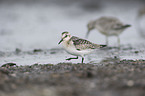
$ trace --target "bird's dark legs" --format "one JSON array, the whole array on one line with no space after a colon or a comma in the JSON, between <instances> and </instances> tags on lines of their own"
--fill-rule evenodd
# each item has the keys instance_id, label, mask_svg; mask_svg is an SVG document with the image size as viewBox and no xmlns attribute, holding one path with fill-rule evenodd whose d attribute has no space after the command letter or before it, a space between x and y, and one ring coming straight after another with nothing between
<instances>
[{"instance_id":1,"label":"bird's dark legs","mask_svg":"<svg viewBox=\"0 0 145 96\"><path fill-rule=\"evenodd\" d=\"M82 56L82 63L83 65L84 58Z\"/></svg>"},{"instance_id":2,"label":"bird's dark legs","mask_svg":"<svg viewBox=\"0 0 145 96\"><path fill-rule=\"evenodd\" d=\"M69 58L65 60L77 59L78 59L78 55L76 58Z\"/></svg>"},{"instance_id":3,"label":"bird's dark legs","mask_svg":"<svg viewBox=\"0 0 145 96\"><path fill-rule=\"evenodd\" d=\"M78 55L76 58L69 58L65 60L77 59L78 59ZM82 62L83 64L84 59L82 56Z\"/></svg>"}]
</instances>

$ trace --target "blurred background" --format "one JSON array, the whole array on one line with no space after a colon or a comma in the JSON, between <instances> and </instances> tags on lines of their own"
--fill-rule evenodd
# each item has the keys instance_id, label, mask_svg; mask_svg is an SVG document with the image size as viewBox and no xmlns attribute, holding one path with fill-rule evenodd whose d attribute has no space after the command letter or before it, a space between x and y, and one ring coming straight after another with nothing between
<instances>
[{"instance_id":1,"label":"blurred background","mask_svg":"<svg viewBox=\"0 0 145 96\"><path fill-rule=\"evenodd\" d=\"M129 44L127 43L133 44L138 43L142 40L136 27L136 18L140 9L144 6L145 6L145 0L0 0L0 51L11 51L17 49L15 48L19 48L23 50L28 50L36 48L46 48L50 49L51 48L58 47L58 45L57 44L61 37L61 33L64 31L68 31L73 35L78 36L82 38L84 38L87 31L87 27L86 26L89 21L92 20L96 19L102 16L113 16L119 18L123 23L127 24L131 24L132 26L123 32L120 36L121 40L121 44ZM101 44L101 43L105 43L105 37L96 30L93 30L90 35L88 39L93 42ZM109 45L113 45L117 44L116 38L114 37L110 37ZM138 22L140 23L143 28L145 26L141 23L145 23L145 19L144 22Z\"/></svg>"},{"instance_id":2,"label":"blurred background","mask_svg":"<svg viewBox=\"0 0 145 96\"><path fill-rule=\"evenodd\" d=\"M87 31L87 27L86 26L89 21L96 19L102 16L113 16L118 18L125 24L130 24L133 26L126 30L120 35L121 41L121 45L129 44L133 46L137 46L141 44L144 44L145 40L145 15L145 0L0 0L0 52L10 52L15 50L18 48L24 51L36 49L46 49L57 48L61 47L58 43L61 37L61 33L64 31L69 31L73 35L84 38ZM101 44L105 44L105 36L95 30L90 33L88 40L89 40L95 43ZM117 46L117 42L116 37L109 37L109 46ZM139 13L144 14L144 15L139 15ZM142 13L139 11L143 9Z\"/></svg>"}]
</instances>

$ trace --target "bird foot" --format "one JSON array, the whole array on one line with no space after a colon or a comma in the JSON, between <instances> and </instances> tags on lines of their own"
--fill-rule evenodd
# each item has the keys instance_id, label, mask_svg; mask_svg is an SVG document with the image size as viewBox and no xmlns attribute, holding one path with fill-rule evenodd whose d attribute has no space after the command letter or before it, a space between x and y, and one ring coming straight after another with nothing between
<instances>
[{"instance_id":1,"label":"bird foot","mask_svg":"<svg viewBox=\"0 0 145 96\"><path fill-rule=\"evenodd\" d=\"M71 58L67 58L69 59L65 59L69 61L70 59L71 61Z\"/></svg>"}]
</instances>

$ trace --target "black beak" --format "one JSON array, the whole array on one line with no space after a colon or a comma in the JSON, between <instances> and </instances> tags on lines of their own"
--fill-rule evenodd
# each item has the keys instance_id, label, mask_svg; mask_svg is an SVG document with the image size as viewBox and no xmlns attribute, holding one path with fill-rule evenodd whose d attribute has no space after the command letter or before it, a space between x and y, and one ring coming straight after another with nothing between
<instances>
[{"instance_id":1,"label":"black beak","mask_svg":"<svg viewBox=\"0 0 145 96\"><path fill-rule=\"evenodd\" d=\"M86 37L87 39L90 32L90 30L88 30L88 32L86 33Z\"/></svg>"},{"instance_id":2,"label":"black beak","mask_svg":"<svg viewBox=\"0 0 145 96\"><path fill-rule=\"evenodd\" d=\"M61 39L58 44L60 44L63 40L64 39Z\"/></svg>"}]
</instances>

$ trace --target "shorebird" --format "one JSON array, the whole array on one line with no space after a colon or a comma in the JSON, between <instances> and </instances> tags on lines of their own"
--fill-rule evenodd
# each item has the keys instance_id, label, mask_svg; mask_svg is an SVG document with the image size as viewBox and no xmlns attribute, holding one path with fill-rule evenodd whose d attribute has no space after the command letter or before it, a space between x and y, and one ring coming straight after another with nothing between
<instances>
[{"instance_id":1,"label":"shorebird","mask_svg":"<svg viewBox=\"0 0 145 96\"><path fill-rule=\"evenodd\" d=\"M138 13L138 17L141 17L145 15L145 6L143 7L140 9L139 9Z\"/></svg>"},{"instance_id":2,"label":"shorebird","mask_svg":"<svg viewBox=\"0 0 145 96\"><path fill-rule=\"evenodd\" d=\"M141 37L145 38L145 34L144 27L142 27L142 22L144 22L145 16L145 6L141 8L140 8L136 17L136 24L137 28L140 33Z\"/></svg>"},{"instance_id":3,"label":"shorebird","mask_svg":"<svg viewBox=\"0 0 145 96\"><path fill-rule=\"evenodd\" d=\"M91 21L87 24L88 31L86 35L86 39L87 38L91 30L95 29L95 27L98 31L106 36L106 45L108 45L108 37L111 36L117 36L118 40L118 44L120 47L120 38L119 37L120 33L121 33L127 28L131 26L132 25L124 24L118 19L114 17L107 17L103 16L105 17L100 17L99 19Z\"/></svg>"},{"instance_id":4,"label":"shorebird","mask_svg":"<svg viewBox=\"0 0 145 96\"><path fill-rule=\"evenodd\" d=\"M106 47L106 45L100 45L92 43L91 42L84 39L78 38L80 37L71 36L69 32L63 32L62 35L60 42L58 43L59 45L62 41L62 44L64 48L66 51L67 52L72 55L77 56L77 57L73 58L69 58L65 60L78 59L78 55L79 56L82 57L82 64L84 60L84 56L93 52L94 50L95 52L95 49L103 47Z\"/></svg>"}]
</instances>

